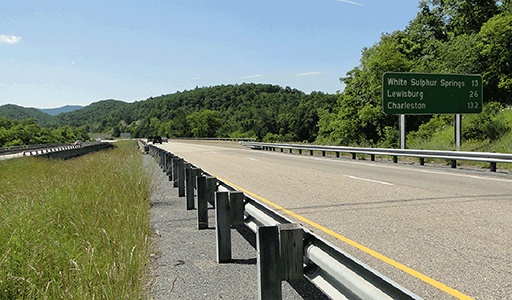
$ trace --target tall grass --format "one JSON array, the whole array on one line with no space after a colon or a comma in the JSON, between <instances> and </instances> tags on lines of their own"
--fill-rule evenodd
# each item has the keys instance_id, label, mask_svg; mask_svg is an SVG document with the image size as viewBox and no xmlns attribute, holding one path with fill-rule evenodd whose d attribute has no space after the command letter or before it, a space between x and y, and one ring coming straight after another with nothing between
<instances>
[{"instance_id":1,"label":"tall grass","mask_svg":"<svg viewBox=\"0 0 512 300\"><path fill-rule=\"evenodd\" d=\"M33 158L23 158L0 162L0 299L142 299L146 296L143 288L151 244L149 219L148 215L150 191L148 176L143 172L141 158L134 144L119 144L116 149L88 155L73 160L61 161Z\"/></svg>"}]
</instances>

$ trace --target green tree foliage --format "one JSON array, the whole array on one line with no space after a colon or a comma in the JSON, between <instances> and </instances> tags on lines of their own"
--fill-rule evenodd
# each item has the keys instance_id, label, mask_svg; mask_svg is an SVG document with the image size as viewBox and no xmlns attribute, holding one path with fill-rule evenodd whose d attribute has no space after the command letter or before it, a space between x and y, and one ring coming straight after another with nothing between
<instances>
[{"instance_id":1,"label":"green tree foliage","mask_svg":"<svg viewBox=\"0 0 512 300\"><path fill-rule=\"evenodd\" d=\"M419 2L419 12L405 29L382 35L380 41L371 47L363 49L360 65L348 72L346 77L340 79L345 85L345 89L339 96L337 103L332 112L321 111L317 142L349 145L353 144L385 146L390 145L390 140L398 126L396 116L386 116L381 112L382 90L382 75L386 72L453 73L470 74L482 74L484 81L484 103L495 102L508 105L512 103L512 1L480 0L425 0ZM430 128L439 123L440 119L434 119L432 123L427 123L431 116L407 116L407 130L414 131L420 129L418 135L424 135L431 132ZM496 138L491 129L477 129L468 127L466 134L467 138ZM479 120L486 124L496 124L490 116L486 116L491 119ZM489 114L489 110L484 110L483 115ZM420 127L425 123L427 127Z\"/></svg>"},{"instance_id":2,"label":"green tree foliage","mask_svg":"<svg viewBox=\"0 0 512 300\"><path fill-rule=\"evenodd\" d=\"M104 100L93 103L81 109L67 113L57 115L50 124L43 124L45 125L57 127L67 125L77 127L83 126L88 124L91 125L96 125L97 129L93 131L97 131L100 132L105 129L101 127L102 122L109 123L109 117L112 113L121 108L129 105L128 103L117 100ZM131 120L128 120L127 124L131 124ZM97 124L101 124L98 128ZM114 127L112 125L108 128Z\"/></svg>"},{"instance_id":3,"label":"green tree foliage","mask_svg":"<svg viewBox=\"0 0 512 300\"><path fill-rule=\"evenodd\" d=\"M191 132L194 137L215 137L217 130L221 127L221 123L218 117L219 113L218 111L205 110L200 113L199 112L195 112L190 115L186 117L187 122L192 128Z\"/></svg>"},{"instance_id":4,"label":"green tree foliage","mask_svg":"<svg viewBox=\"0 0 512 300\"><path fill-rule=\"evenodd\" d=\"M496 102L492 102L485 105L482 114L470 115L464 120L462 128L462 135L464 140L480 140L478 141L490 140L490 141L499 139L503 135L511 130L510 126L507 123L499 114L499 113L503 108L501 104Z\"/></svg>"},{"instance_id":5,"label":"green tree foliage","mask_svg":"<svg viewBox=\"0 0 512 300\"><path fill-rule=\"evenodd\" d=\"M486 91L493 97L497 99L502 99L502 103L512 103L512 11L497 15L491 19L482 27L480 32L481 40L480 45L482 58L485 68L482 68L482 73L485 81Z\"/></svg>"},{"instance_id":6,"label":"green tree foliage","mask_svg":"<svg viewBox=\"0 0 512 300\"><path fill-rule=\"evenodd\" d=\"M36 124L35 119L29 119L21 121L9 119L0 115L0 147L7 146L42 144L53 143L71 143L78 139L89 140L88 132L83 128L78 128L70 126L65 126L54 129L44 128Z\"/></svg>"},{"instance_id":7,"label":"green tree foliage","mask_svg":"<svg viewBox=\"0 0 512 300\"><path fill-rule=\"evenodd\" d=\"M337 96L318 92L314 92L309 95L289 87L283 88L279 86L262 84L244 84L237 85L225 85L201 88L153 98L131 104L116 111L105 120L100 129L104 130L121 124L125 124L121 130L131 132L133 137L142 137L152 135L159 135L173 137L254 137L262 139L269 133L281 137L281 141L314 141L318 132L317 124L319 119L318 109L324 108L330 110L336 101Z\"/></svg>"},{"instance_id":8,"label":"green tree foliage","mask_svg":"<svg viewBox=\"0 0 512 300\"><path fill-rule=\"evenodd\" d=\"M26 108L19 106L11 104L8 104L0 106L0 116L3 116L9 119L21 121L28 119L33 119L37 120L36 123L42 126L46 124L50 123L53 118L52 116L46 113L40 111L34 108Z\"/></svg>"}]
</instances>

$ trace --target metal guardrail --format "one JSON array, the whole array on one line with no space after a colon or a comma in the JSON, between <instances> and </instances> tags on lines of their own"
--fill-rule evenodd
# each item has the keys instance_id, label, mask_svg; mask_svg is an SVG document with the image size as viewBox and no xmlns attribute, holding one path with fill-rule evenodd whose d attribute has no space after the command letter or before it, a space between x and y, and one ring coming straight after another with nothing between
<instances>
[{"instance_id":1,"label":"metal guardrail","mask_svg":"<svg viewBox=\"0 0 512 300\"><path fill-rule=\"evenodd\" d=\"M53 144L48 144L30 145L14 146L4 147L0 147L0 155L11 154L22 153L22 152L39 150L41 149L56 148L60 147L69 146L70 144L55 143Z\"/></svg>"},{"instance_id":2,"label":"metal guardrail","mask_svg":"<svg viewBox=\"0 0 512 300\"><path fill-rule=\"evenodd\" d=\"M323 156L328 152L334 152L338 158L340 153L348 153L352 154L352 158L356 160L356 154L361 154L370 155L373 162L375 159L375 155L392 156L394 164L398 162L398 156L419 158L420 165L424 165L424 158L435 159L441 159L450 160L452 169L457 167L457 160L486 162L490 163L490 171L496 172L496 163L512 163L512 154L502 153L474 152L452 151L428 150L401 149L379 148L346 147L340 146L328 146L310 145L288 144L265 143L249 142L240 142L242 145L256 149L275 151L280 148L282 153L285 148L291 152L295 149L300 154L304 151L310 151L310 155L313 155L313 151L321 151Z\"/></svg>"},{"instance_id":3,"label":"metal guardrail","mask_svg":"<svg viewBox=\"0 0 512 300\"><path fill-rule=\"evenodd\" d=\"M219 263L229 262L231 258L230 225L244 224L256 234L258 254L258 287L259 299L281 299L281 281L305 277L318 287L322 292L333 299L356 299L360 300L381 299L421 299L420 297L381 274L304 228L288 219L249 195L239 191L228 183L218 179L165 150L139 140L139 145L155 158L178 190L178 195L186 198L187 211L195 208L194 187L197 191L198 230L208 228L208 202L216 207L217 259Z\"/></svg>"},{"instance_id":4,"label":"metal guardrail","mask_svg":"<svg viewBox=\"0 0 512 300\"><path fill-rule=\"evenodd\" d=\"M51 158L57 158L66 159L72 157L79 156L88 153L97 151L109 147L110 143L98 142L86 142L88 143L76 144L50 144L40 145L18 146L13 149L3 149L0 152L0 158L5 159L27 156L41 156Z\"/></svg>"},{"instance_id":5,"label":"metal guardrail","mask_svg":"<svg viewBox=\"0 0 512 300\"><path fill-rule=\"evenodd\" d=\"M177 139L195 140L203 140L220 141L242 141L255 142L256 140L256 138L179 138Z\"/></svg>"}]
</instances>

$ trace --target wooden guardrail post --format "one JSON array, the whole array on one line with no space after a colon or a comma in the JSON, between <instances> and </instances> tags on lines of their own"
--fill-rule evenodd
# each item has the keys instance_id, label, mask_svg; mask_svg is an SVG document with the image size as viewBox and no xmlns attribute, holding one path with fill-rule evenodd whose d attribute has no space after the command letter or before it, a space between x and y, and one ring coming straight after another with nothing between
<instances>
[{"instance_id":1,"label":"wooden guardrail post","mask_svg":"<svg viewBox=\"0 0 512 300\"><path fill-rule=\"evenodd\" d=\"M185 164L184 160L180 158L178 161L178 196L180 197L184 197L185 195Z\"/></svg>"},{"instance_id":2,"label":"wooden guardrail post","mask_svg":"<svg viewBox=\"0 0 512 300\"><path fill-rule=\"evenodd\" d=\"M217 178L215 177L207 177L206 183L207 185L207 192L208 190L207 197L207 202L211 204L214 208L215 206L215 193L217 190Z\"/></svg>"},{"instance_id":3,"label":"wooden guardrail post","mask_svg":"<svg viewBox=\"0 0 512 300\"><path fill-rule=\"evenodd\" d=\"M168 176L170 182L171 181L173 180L172 176L173 168L173 154L169 152L168 154L167 165L166 175Z\"/></svg>"},{"instance_id":4,"label":"wooden guardrail post","mask_svg":"<svg viewBox=\"0 0 512 300\"><path fill-rule=\"evenodd\" d=\"M188 167L185 169L186 183L186 204L187 210L192 210L195 208L194 197L195 192L194 191L194 187L197 174L197 168Z\"/></svg>"},{"instance_id":5,"label":"wooden guardrail post","mask_svg":"<svg viewBox=\"0 0 512 300\"><path fill-rule=\"evenodd\" d=\"M173 156L172 164L173 168L172 166L173 187L176 188L178 187L178 170L179 162L180 158L175 156L174 158Z\"/></svg>"},{"instance_id":6,"label":"wooden guardrail post","mask_svg":"<svg viewBox=\"0 0 512 300\"><path fill-rule=\"evenodd\" d=\"M232 254L231 251L231 235L230 220L229 207L228 192L216 192L215 203L216 236L217 263L226 263L231 261Z\"/></svg>"},{"instance_id":7,"label":"wooden guardrail post","mask_svg":"<svg viewBox=\"0 0 512 300\"><path fill-rule=\"evenodd\" d=\"M258 227L256 240L257 244L257 259L258 281L258 300L282 300L282 286L281 288L282 274L280 260L279 231L277 226Z\"/></svg>"},{"instance_id":8,"label":"wooden guardrail post","mask_svg":"<svg viewBox=\"0 0 512 300\"><path fill-rule=\"evenodd\" d=\"M299 224L292 223L279 224L280 252L280 257L282 272L282 280L297 280L303 278L303 230Z\"/></svg>"},{"instance_id":9,"label":"wooden guardrail post","mask_svg":"<svg viewBox=\"0 0 512 300\"><path fill-rule=\"evenodd\" d=\"M198 226L198 230L204 229L208 229L208 204L207 195L209 191L207 189L207 177L203 176L198 176L196 179L197 188L197 192L198 196L197 195L198 213L197 220ZM209 192L213 194L213 191Z\"/></svg>"},{"instance_id":10,"label":"wooden guardrail post","mask_svg":"<svg viewBox=\"0 0 512 300\"><path fill-rule=\"evenodd\" d=\"M244 223L244 201L245 197L242 191L235 191L233 192L229 192L229 204L230 224L233 225L243 225Z\"/></svg>"}]
</instances>

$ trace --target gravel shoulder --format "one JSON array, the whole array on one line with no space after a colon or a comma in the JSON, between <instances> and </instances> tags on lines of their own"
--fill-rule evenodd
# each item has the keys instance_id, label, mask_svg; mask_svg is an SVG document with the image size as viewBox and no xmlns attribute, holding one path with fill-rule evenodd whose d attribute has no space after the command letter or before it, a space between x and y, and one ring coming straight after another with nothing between
<instances>
[{"instance_id":1,"label":"gravel shoulder","mask_svg":"<svg viewBox=\"0 0 512 300\"><path fill-rule=\"evenodd\" d=\"M152 207L150 211L151 219L156 245L152 258L150 286L153 292L150 298L158 300L169 299L258 299L257 274L257 255L254 244L255 234L244 226L231 229L233 262L219 265L216 261L216 250L214 210L210 207L209 214L209 228L205 230L197 230L196 210L186 211L185 198L178 197L177 189L173 188L171 183L151 156L144 154L143 159L148 172L153 173L153 192L151 200ZM283 299L329 299L314 286L305 279L291 283L283 282Z\"/></svg>"}]
</instances>

